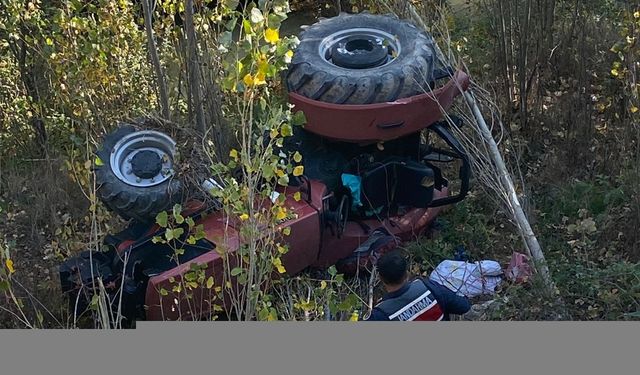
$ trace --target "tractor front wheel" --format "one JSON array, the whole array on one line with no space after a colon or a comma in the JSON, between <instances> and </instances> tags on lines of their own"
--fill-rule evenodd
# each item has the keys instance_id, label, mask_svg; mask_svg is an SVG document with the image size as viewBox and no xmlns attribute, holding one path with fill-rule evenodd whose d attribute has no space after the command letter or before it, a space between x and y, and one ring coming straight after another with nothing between
<instances>
[{"instance_id":1,"label":"tractor front wheel","mask_svg":"<svg viewBox=\"0 0 640 375\"><path fill-rule=\"evenodd\" d=\"M137 130L133 125L124 125L105 137L102 146L97 152L99 163L96 163L95 172L98 197L108 208L127 220L132 218L142 222L152 222L158 213L165 210L181 200L182 184L174 175L175 151L175 143L170 137L163 133L151 130Z\"/></svg>"}]
</instances>

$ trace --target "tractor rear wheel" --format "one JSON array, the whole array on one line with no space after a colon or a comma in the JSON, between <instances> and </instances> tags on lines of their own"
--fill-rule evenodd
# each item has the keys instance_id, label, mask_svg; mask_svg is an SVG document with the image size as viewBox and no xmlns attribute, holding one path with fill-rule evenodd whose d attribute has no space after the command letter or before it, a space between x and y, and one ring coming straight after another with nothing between
<instances>
[{"instance_id":1,"label":"tractor rear wheel","mask_svg":"<svg viewBox=\"0 0 640 375\"><path fill-rule=\"evenodd\" d=\"M314 100L338 104L365 104L387 102L424 93L432 79L436 56L434 39L410 23L389 15L375 15L367 13L355 14L343 13L336 17L322 20L304 30L299 36L300 42L294 55L286 77L287 86L290 91Z\"/></svg>"}]
</instances>

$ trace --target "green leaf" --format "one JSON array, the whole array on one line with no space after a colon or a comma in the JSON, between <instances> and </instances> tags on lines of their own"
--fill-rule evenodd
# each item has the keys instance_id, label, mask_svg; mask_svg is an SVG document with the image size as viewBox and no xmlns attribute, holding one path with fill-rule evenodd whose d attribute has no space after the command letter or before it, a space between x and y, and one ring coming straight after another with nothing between
<instances>
[{"instance_id":1,"label":"green leaf","mask_svg":"<svg viewBox=\"0 0 640 375\"><path fill-rule=\"evenodd\" d=\"M173 229L166 229L165 233L165 237L168 241L179 238L183 233L184 235L184 229L182 228L177 228Z\"/></svg>"},{"instance_id":2,"label":"green leaf","mask_svg":"<svg viewBox=\"0 0 640 375\"><path fill-rule=\"evenodd\" d=\"M229 31L232 31L235 27L237 24L237 19L236 17L232 17L229 21L225 23L225 29Z\"/></svg>"},{"instance_id":3,"label":"green leaf","mask_svg":"<svg viewBox=\"0 0 640 375\"><path fill-rule=\"evenodd\" d=\"M328 270L328 272L331 276L335 276L337 273L336 267L335 266L331 266Z\"/></svg>"},{"instance_id":4,"label":"green leaf","mask_svg":"<svg viewBox=\"0 0 640 375\"><path fill-rule=\"evenodd\" d=\"M203 224L199 224L196 228L195 239L198 240L205 238L206 234L204 230L204 226Z\"/></svg>"},{"instance_id":5,"label":"green leaf","mask_svg":"<svg viewBox=\"0 0 640 375\"><path fill-rule=\"evenodd\" d=\"M167 226L168 215L166 211L161 211L156 217L156 222L160 227L164 228L168 227Z\"/></svg>"},{"instance_id":6,"label":"green leaf","mask_svg":"<svg viewBox=\"0 0 640 375\"><path fill-rule=\"evenodd\" d=\"M231 44L232 40L232 34L230 31L226 31L222 33L221 33L218 39L218 42L224 46L228 46Z\"/></svg>"},{"instance_id":7,"label":"green leaf","mask_svg":"<svg viewBox=\"0 0 640 375\"><path fill-rule=\"evenodd\" d=\"M267 320L267 318L269 315L269 310L266 308L264 308L260 310L258 314L258 320L263 321Z\"/></svg>"},{"instance_id":8,"label":"green leaf","mask_svg":"<svg viewBox=\"0 0 640 375\"><path fill-rule=\"evenodd\" d=\"M173 207L173 214L174 218L178 224L182 224L184 221L184 219L181 214L182 210L182 206L179 204L175 204Z\"/></svg>"},{"instance_id":9,"label":"green leaf","mask_svg":"<svg viewBox=\"0 0 640 375\"><path fill-rule=\"evenodd\" d=\"M275 29L279 29L282 21L287 17L282 17L282 15L274 13L270 13L268 16L268 24L270 28Z\"/></svg>"},{"instance_id":10,"label":"green leaf","mask_svg":"<svg viewBox=\"0 0 640 375\"><path fill-rule=\"evenodd\" d=\"M259 49L261 53L266 54L270 51L272 45L266 44L261 46L260 47Z\"/></svg>"},{"instance_id":11,"label":"green leaf","mask_svg":"<svg viewBox=\"0 0 640 375\"><path fill-rule=\"evenodd\" d=\"M338 304L338 309L342 311L348 311L353 309L356 305L358 301L358 296L353 293L350 293L342 302Z\"/></svg>"},{"instance_id":12,"label":"green leaf","mask_svg":"<svg viewBox=\"0 0 640 375\"><path fill-rule=\"evenodd\" d=\"M152 239L152 243L166 243L166 242L162 237L158 236L154 236Z\"/></svg>"},{"instance_id":13,"label":"green leaf","mask_svg":"<svg viewBox=\"0 0 640 375\"><path fill-rule=\"evenodd\" d=\"M243 274L238 275L237 280L240 285L245 285L247 281L247 274L245 273L241 273Z\"/></svg>"},{"instance_id":14,"label":"green leaf","mask_svg":"<svg viewBox=\"0 0 640 375\"><path fill-rule=\"evenodd\" d=\"M232 277L233 276L236 276L243 272L243 269L239 267L236 267L232 269L230 273Z\"/></svg>"},{"instance_id":15,"label":"green leaf","mask_svg":"<svg viewBox=\"0 0 640 375\"><path fill-rule=\"evenodd\" d=\"M91 299L90 304L93 307L97 307L99 302L99 296L98 294L94 294Z\"/></svg>"},{"instance_id":16,"label":"green leaf","mask_svg":"<svg viewBox=\"0 0 640 375\"><path fill-rule=\"evenodd\" d=\"M252 8L250 14L250 19L252 23L257 24L258 24L264 21L264 17L260 9L256 7Z\"/></svg>"},{"instance_id":17,"label":"green leaf","mask_svg":"<svg viewBox=\"0 0 640 375\"><path fill-rule=\"evenodd\" d=\"M207 279L206 283L206 287L207 289L211 289L212 288L214 284L214 280L212 276L211 276Z\"/></svg>"},{"instance_id":18,"label":"green leaf","mask_svg":"<svg viewBox=\"0 0 640 375\"><path fill-rule=\"evenodd\" d=\"M295 126L303 125L306 124L307 120L306 117L302 111L297 111L292 117L292 124Z\"/></svg>"},{"instance_id":19,"label":"green leaf","mask_svg":"<svg viewBox=\"0 0 640 375\"><path fill-rule=\"evenodd\" d=\"M293 158L296 163L300 163L302 159L302 155L297 151L296 151L293 156Z\"/></svg>"},{"instance_id":20,"label":"green leaf","mask_svg":"<svg viewBox=\"0 0 640 375\"><path fill-rule=\"evenodd\" d=\"M189 227L189 228L193 228L195 225L195 223L192 217L187 217L185 220Z\"/></svg>"},{"instance_id":21,"label":"green leaf","mask_svg":"<svg viewBox=\"0 0 640 375\"><path fill-rule=\"evenodd\" d=\"M292 135L293 133L292 129L290 124L286 123L284 123L281 128L281 130L280 132L283 137L287 137Z\"/></svg>"},{"instance_id":22,"label":"green leaf","mask_svg":"<svg viewBox=\"0 0 640 375\"><path fill-rule=\"evenodd\" d=\"M263 177L267 179L271 179L274 175L274 170L273 166L269 164L265 164L264 166L263 164L262 171Z\"/></svg>"},{"instance_id":23,"label":"green leaf","mask_svg":"<svg viewBox=\"0 0 640 375\"><path fill-rule=\"evenodd\" d=\"M289 178L288 175L284 175L278 179L278 184L282 186L288 186L289 182Z\"/></svg>"},{"instance_id":24,"label":"green leaf","mask_svg":"<svg viewBox=\"0 0 640 375\"><path fill-rule=\"evenodd\" d=\"M247 20L243 20L243 25L244 31L246 35L251 35L253 32L251 25L251 23Z\"/></svg>"},{"instance_id":25,"label":"green leaf","mask_svg":"<svg viewBox=\"0 0 640 375\"><path fill-rule=\"evenodd\" d=\"M230 11L235 11L238 6L239 2L239 0L224 0L223 2L223 6Z\"/></svg>"}]
</instances>

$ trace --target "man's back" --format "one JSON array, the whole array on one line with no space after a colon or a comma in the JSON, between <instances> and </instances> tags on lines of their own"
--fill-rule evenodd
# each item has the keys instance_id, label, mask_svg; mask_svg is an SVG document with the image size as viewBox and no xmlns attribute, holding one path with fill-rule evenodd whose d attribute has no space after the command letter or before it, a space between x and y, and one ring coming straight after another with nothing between
<instances>
[{"instance_id":1,"label":"man's back","mask_svg":"<svg viewBox=\"0 0 640 375\"><path fill-rule=\"evenodd\" d=\"M466 312L470 309L470 302L464 297L459 296L445 287L419 277L411 282L408 282L399 289L395 291L387 293L382 300L373 310L368 320L371 321L426 321L449 320L449 314L462 314Z\"/></svg>"}]
</instances>

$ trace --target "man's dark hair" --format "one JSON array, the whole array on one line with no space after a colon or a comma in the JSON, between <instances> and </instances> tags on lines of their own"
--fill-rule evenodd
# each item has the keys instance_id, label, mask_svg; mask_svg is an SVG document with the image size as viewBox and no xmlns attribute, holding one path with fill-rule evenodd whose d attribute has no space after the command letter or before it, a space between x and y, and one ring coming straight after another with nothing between
<instances>
[{"instance_id":1,"label":"man's dark hair","mask_svg":"<svg viewBox=\"0 0 640 375\"><path fill-rule=\"evenodd\" d=\"M393 251L383 255L377 262L377 270L381 279L385 284L392 285L399 285L404 279L407 272L407 262L404 256L398 251Z\"/></svg>"}]
</instances>

